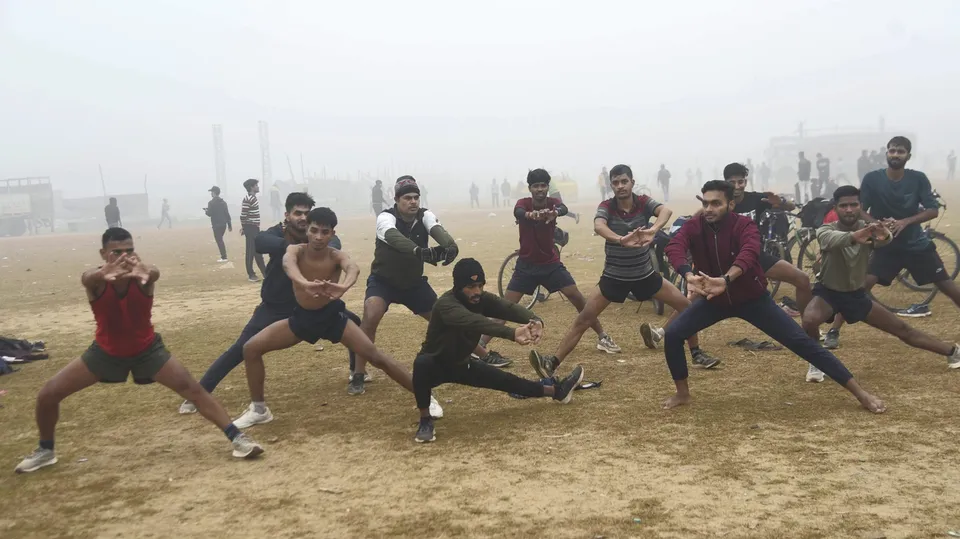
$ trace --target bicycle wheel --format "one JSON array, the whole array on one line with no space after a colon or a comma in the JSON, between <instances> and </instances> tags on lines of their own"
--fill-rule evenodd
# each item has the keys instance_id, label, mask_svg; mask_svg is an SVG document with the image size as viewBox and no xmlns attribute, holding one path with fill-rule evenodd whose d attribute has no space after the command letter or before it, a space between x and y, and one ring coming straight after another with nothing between
<instances>
[{"instance_id":1,"label":"bicycle wheel","mask_svg":"<svg viewBox=\"0 0 960 539\"><path fill-rule=\"evenodd\" d=\"M889 287L874 287L870 293L871 297L887 309L894 311L904 309L916 304L922 305L929 304L938 293L938 289L932 284L924 285L918 285L908 271L904 270L899 273ZM944 265L945 270L951 279L955 279L960 272L960 248L944 234L930 230L928 233Z\"/></svg>"},{"instance_id":2,"label":"bicycle wheel","mask_svg":"<svg viewBox=\"0 0 960 539\"><path fill-rule=\"evenodd\" d=\"M669 280L668 275L669 266L663 270L661 270L662 266L656 253L652 252L650 258L655 272L661 273L662 277L666 280ZM662 316L664 312L665 306L663 302L655 298L651 299L654 306L656 314Z\"/></svg>"},{"instance_id":3,"label":"bicycle wheel","mask_svg":"<svg viewBox=\"0 0 960 539\"><path fill-rule=\"evenodd\" d=\"M960 251L955 243L943 234L935 231L928 231L927 233L935 247L937 252L943 263L946 271L951 279L955 279L960 271ZM907 272L901 272L900 276L904 285L913 290L919 291L930 292L937 290L935 286L931 284L921 286L916 283L912 276Z\"/></svg>"},{"instance_id":4,"label":"bicycle wheel","mask_svg":"<svg viewBox=\"0 0 960 539\"><path fill-rule=\"evenodd\" d=\"M817 276L821 269L822 260L819 242L814 238L808 238L800 246L797 258L797 268L807 274L812 282L816 282Z\"/></svg>"},{"instance_id":5,"label":"bicycle wheel","mask_svg":"<svg viewBox=\"0 0 960 539\"><path fill-rule=\"evenodd\" d=\"M775 240L767 240L764 245L763 252L776 257L782 260L785 258L784 248L782 244ZM772 297L775 297L781 283L775 280L767 279L768 283L768 291Z\"/></svg>"},{"instance_id":6,"label":"bicycle wheel","mask_svg":"<svg viewBox=\"0 0 960 539\"><path fill-rule=\"evenodd\" d=\"M500 296L504 297L511 278L519 255L519 251L515 251L506 258L499 269L498 278L498 291ZM545 299L545 290L538 286L532 295L523 295L518 302L518 304L528 309L532 308L537 301Z\"/></svg>"}]
</instances>

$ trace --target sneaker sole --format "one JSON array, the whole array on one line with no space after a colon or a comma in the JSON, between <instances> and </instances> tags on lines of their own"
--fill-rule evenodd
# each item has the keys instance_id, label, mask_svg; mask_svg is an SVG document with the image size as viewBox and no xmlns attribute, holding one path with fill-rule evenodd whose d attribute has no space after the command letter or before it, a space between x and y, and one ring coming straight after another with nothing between
<instances>
[{"instance_id":1,"label":"sneaker sole","mask_svg":"<svg viewBox=\"0 0 960 539\"><path fill-rule=\"evenodd\" d=\"M15 472L19 474L33 472L45 467L57 464L58 460L55 456L53 459L37 465L30 468L22 469L16 469Z\"/></svg>"},{"instance_id":2,"label":"sneaker sole","mask_svg":"<svg viewBox=\"0 0 960 539\"><path fill-rule=\"evenodd\" d=\"M427 443L434 442L436 439L435 435L428 440L423 440L419 438L415 437L414 441L418 443Z\"/></svg>"},{"instance_id":3,"label":"sneaker sole","mask_svg":"<svg viewBox=\"0 0 960 539\"><path fill-rule=\"evenodd\" d=\"M948 369L960 369L960 362L955 362L957 363L948 363Z\"/></svg>"},{"instance_id":4,"label":"sneaker sole","mask_svg":"<svg viewBox=\"0 0 960 539\"><path fill-rule=\"evenodd\" d=\"M908 318L918 318L927 317L932 315L932 312L923 313L919 314L911 314L901 313L897 312L899 313L894 313L898 316Z\"/></svg>"},{"instance_id":5,"label":"sneaker sole","mask_svg":"<svg viewBox=\"0 0 960 539\"><path fill-rule=\"evenodd\" d=\"M699 364L699 365L701 369L708 370L713 368L721 364L721 360L716 360L716 359L711 362L703 363Z\"/></svg>"},{"instance_id":6,"label":"sneaker sole","mask_svg":"<svg viewBox=\"0 0 960 539\"><path fill-rule=\"evenodd\" d=\"M249 459L254 458L260 455L264 452L263 448L258 445L253 447L247 454L241 453L236 450L232 453L234 457L239 458Z\"/></svg>"},{"instance_id":7,"label":"sneaker sole","mask_svg":"<svg viewBox=\"0 0 960 539\"><path fill-rule=\"evenodd\" d=\"M529 356L529 361L531 365L537 374L542 378L552 378L543 369L541 365L541 356L538 351L532 350Z\"/></svg>"},{"instance_id":8,"label":"sneaker sole","mask_svg":"<svg viewBox=\"0 0 960 539\"><path fill-rule=\"evenodd\" d=\"M567 404L571 401L576 387L580 385L584 377L585 372L581 366L580 370L580 374L578 378L571 389L562 401L558 401L562 404Z\"/></svg>"},{"instance_id":9,"label":"sneaker sole","mask_svg":"<svg viewBox=\"0 0 960 539\"><path fill-rule=\"evenodd\" d=\"M275 418L271 414L268 418L249 424L250 425L245 424L242 426L235 421L234 422L234 426L241 430L257 425L272 422Z\"/></svg>"},{"instance_id":10,"label":"sneaker sole","mask_svg":"<svg viewBox=\"0 0 960 539\"><path fill-rule=\"evenodd\" d=\"M193 406L190 408L185 408L183 404L182 404L180 408L178 409L178 413L181 415L185 415L197 413L197 410L195 406Z\"/></svg>"},{"instance_id":11,"label":"sneaker sole","mask_svg":"<svg viewBox=\"0 0 960 539\"><path fill-rule=\"evenodd\" d=\"M621 349L614 349L608 348L598 343L595 348L600 351L607 352L605 353L612 354L621 353Z\"/></svg>"},{"instance_id":12,"label":"sneaker sole","mask_svg":"<svg viewBox=\"0 0 960 539\"><path fill-rule=\"evenodd\" d=\"M825 380L821 377L813 377L807 376L806 378L806 382L813 383L820 383L824 381Z\"/></svg>"},{"instance_id":13,"label":"sneaker sole","mask_svg":"<svg viewBox=\"0 0 960 539\"><path fill-rule=\"evenodd\" d=\"M656 349L656 343L653 338L653 333L651 328L649 324L645 323L640 326L640 333L643 341L646 347L650 349Z\"/></svg>"},{"instance_id":14,"label":"sneaker sole","mask_svg":"<svg viewBox=\"0 0 960 539\"><path fill-rule=\"evenodd\" d=\"M365 389L362 389L358 392L354 391L350 391L348 388L347 393L347 394L351 396L357 396L361 395L365 393Z\"/></svg>"}]
</instances>

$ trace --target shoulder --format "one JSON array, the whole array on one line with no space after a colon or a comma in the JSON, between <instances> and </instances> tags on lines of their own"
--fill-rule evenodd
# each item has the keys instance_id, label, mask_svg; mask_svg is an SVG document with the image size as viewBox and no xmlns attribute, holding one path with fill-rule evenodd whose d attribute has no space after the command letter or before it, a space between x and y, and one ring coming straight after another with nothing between
<instances>
[{"instance_id":1,"label":"shoulder","mask_svg":"<svg viewBox=\"0 0 960 539\"><path fill-rule=\"evenodd\" d=\"M377 226L386 226L391 227L396 225L397 220L391 209L389 210L385 210L378 214L377 219Z\"/></svg>"},{"instance_id":2,"label":"shoulder","mask_svg":"<svg viewBox=\"0 0 960 539\"><path fill-rule=\"evenodd\" d=\"M873 183L879 180L883 171L879 169L875 170L866 173L863 179L862 186L869 183Z\"/></svg>"},{"instance_id":3,"label":"shoulder","mask_svg":"<svg viewBox=\"0 0 960 539\"><path fill-rule=\"evenodd\" d=\"M528 197L524 197L526 198L521 198L517 200L515 206L523 209L529 212L532 208L532 198Z\"/></svg>"},{"instance_id":4,"label":"shoulder","mask_svg":"<svg viewBox=\"0 0 960 539\"><path fill-rule=\"evenodd\" d=\"M279 237L283 237L284 233L282 223L278 223L262 232L263 233L267 233Z\"/></svg>"},{"instance_id":5,"label":"shoulder","mask_svg":"<svg viewBox=\"0 0 960 539\"><path fill-rule=\"evenodd\" d=\"M911 169L906 169L905 174L912 178L916 181L929 184L930 182L926 174L920 171Z\"/></svg>"},{"instance_id":6,"label":"shoulder","mask_svg":"<svg viewBox=\"0 0 960 539\"><path fill-rule=\"evenodd\" d=\"M612 199L607 199L599 203L597 208L598 212L610 213L615 203L615 199L611 198Z\"/></svg>"}]
</instances>

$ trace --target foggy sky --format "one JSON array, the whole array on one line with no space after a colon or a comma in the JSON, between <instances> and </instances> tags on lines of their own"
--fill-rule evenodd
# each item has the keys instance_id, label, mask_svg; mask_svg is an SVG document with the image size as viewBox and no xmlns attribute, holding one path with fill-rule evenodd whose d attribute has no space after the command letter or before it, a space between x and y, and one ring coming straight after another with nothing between
<instances>
[{"instance_id":1,"label":"foggy sky","mask_svg":"<svg viewBox=\"0 0 960 539\"><path fill-rule=\"evenodd\" d=\"M308 169L335 174L392 167L465 182L506 176L515 182L529 168L542 166L592 182L601 166L627 162L651 174L662 161L679 177L683 168L752 157L757 161L771 136L789 135L801 120L811 129L844 126L875 128L882 114L890 130L901 126L921 138L916 154L960 148L960 62L960 3L949 0L915 2L807 0L790 4L756 0L656 2L491 1L480 4L424 1L313 2L236 0L92 1L0 0L0 177L47 175L69 196L100 194L97 165L102 163L109 192L137 192L148 173L152 195L164 196L205 189L215 182L211 124L223 124L227 174L233 184L261 174L256 121L269 121L274 179L288 179L287 154L299 179L301 152Z\"/></svg>"}]
</instances>

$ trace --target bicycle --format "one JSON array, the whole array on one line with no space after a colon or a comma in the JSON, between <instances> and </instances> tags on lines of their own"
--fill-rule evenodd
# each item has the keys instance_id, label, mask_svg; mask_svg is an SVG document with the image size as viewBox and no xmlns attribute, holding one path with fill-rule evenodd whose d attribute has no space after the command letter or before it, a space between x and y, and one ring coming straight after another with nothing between
<instances>
[{"instance_id":1,"label":"bicycle","mask_svg":"<svg viewBox=\"0 0 960 539\"><path fill-rule=\"evenodd\" d=\"M499 269L498 276L498 290L500 297L504 297L517 261L519 256L519 249L513 252L505 258ZM530 310L537 302L545 302L552 294L544 289L542 286L538 286L534 291L532 295L523 295L518 302L518 304ZM555 228L554 243L553 247L558 258L561 256L562 248L569 242L569 234L559 228Z\"/></svg>"}]
</instances>

